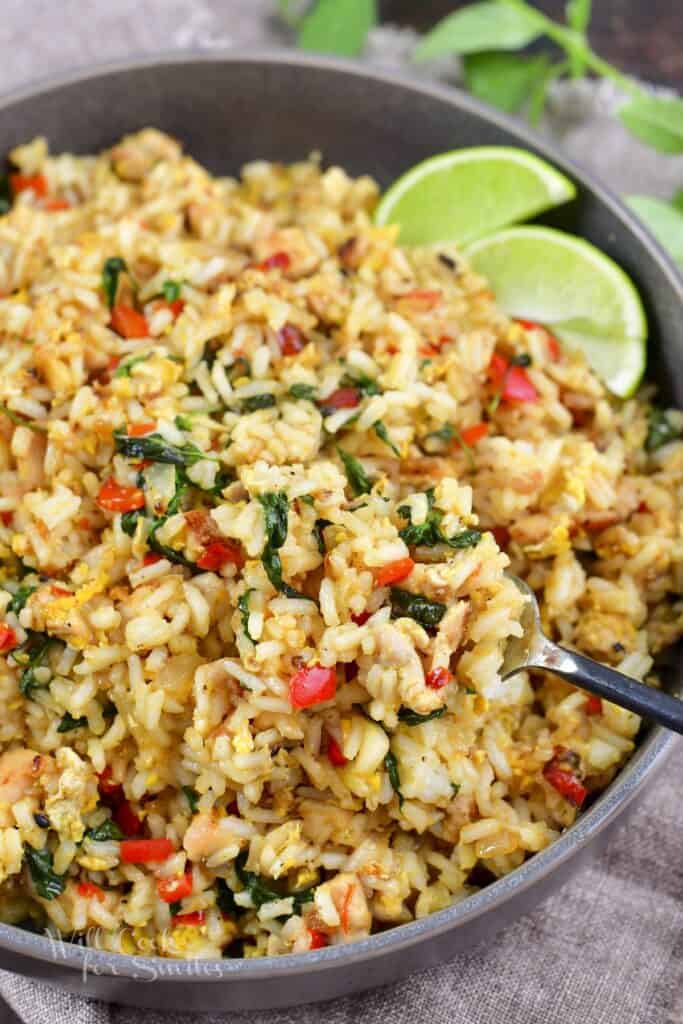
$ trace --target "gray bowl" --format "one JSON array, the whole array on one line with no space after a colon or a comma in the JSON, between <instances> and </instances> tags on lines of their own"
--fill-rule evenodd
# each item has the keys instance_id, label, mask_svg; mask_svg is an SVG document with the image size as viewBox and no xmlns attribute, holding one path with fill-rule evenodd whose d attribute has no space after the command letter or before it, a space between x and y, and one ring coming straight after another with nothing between
<instances>
[{"instance_id":1,"label":"gray bowl","mask_svg":"<svg viewBox=\"0 0 683 1024\"><path fill-rule=\"evenodd\" d=\"M551 161L578 183L578 198L545 220L585 237L616 259L636 282L645 301L651 329L650 370L670 402L683 405L683 287L680 277L643 226L602 186L539 139L458 92L340 62L285 53L211 54L155 57L78 72L19 92L0 102L0 154L37 134L47 135L53 151L92 152L109 145L123 133L151 124L178 136L190 152L216 173L235 172L245 161L260 158L290 161L319 149L327 163L337 162L353 173L372 173L384 186L416 161L449 148L482 144L522 145ZM646 730L637 753L604 794L560 839L514 872L456 906L357 943L281 958L184 962L100 953L0 925L1 966L86 996L140 1006L194 1010L271 1008L331 998L379 985L440 962L492 935L556 888L578 868L601 851L617 822L623 822L671 751L675 738L661 729ZM676 690L681 683L680 667L672 666L670 684Z\"/></svg>"}]
</instances>

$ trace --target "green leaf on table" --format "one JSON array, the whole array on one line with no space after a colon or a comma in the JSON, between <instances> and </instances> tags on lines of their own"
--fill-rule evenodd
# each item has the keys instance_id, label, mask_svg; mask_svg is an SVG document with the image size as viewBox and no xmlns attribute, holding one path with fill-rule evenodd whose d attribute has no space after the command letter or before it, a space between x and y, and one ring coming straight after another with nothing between
<instances>
[{"instance_id":1,"label":"green leaf on table","mask_svg":"<svg viewBox=\"0 0 683 1024\"><path fill-rule=\"evenodd\" d=\"M631 196L626 198L628 204L645 223L662 246L679 266L683 268L683 211L672 204L653 197L643 196Z\"/></svg>"},{"instance_id":2,"label":"green leaf on table","mask_svg":"<svg viewBox=\"0 0 683 1024\"><path fill-rule=\"evenodd\" d=\"M544 81L550 66L548 58L544 56L525 58L512 53L500 52L484 52L465 56L464 76L467 89L476 97L507 113L517 113L531 97L540 82Z\"/></svg>"},{"instance_id":3,"label":"green leaf on table","mask_svg":"<svg viewBox=\"0 0 683 1024\"><path fill-rule=\"evenodd\" d=\"M417 61L427 60L452 54L469 54L487 50L516 50L532 42L543 32L538 15L533 10L511 4L502 0L484 0L484 2L469 5L444 18L427 34L414 51L413 59Z\"/></svg>"},{"instance_id":4,"label":"green leaf on table","mask_svg":"<svg viewBox=\"0 0 683 1024\"><path fill-rule=\"evenodd\" d=\"M573 29L581 33L585 32L590 22L592 6L592 0L568 0L566 7L566 16L567 24Z\"/></svg>"},{"instance_id":5,"label":"green leaf on table","mask_svg":"<svg viewBox=\"0 0 683 1024\"><path fill-rule=\"evenodd\" d=\"M298 36L298 44L303 49L352 57L361 53L369 31L377 22L376 0L318 0L314 8L302 21Z\"/></svg>"},{"instance_id":6,"label":"green leaf on table","mask_svg":"<svg viewBox=\"0 0 683 1024\"><path fill-rule=\"evenodd\" d=\"M643 142L661 152L670 154L683 153L683 98L663 98L644 96L632 100L619 110L619 116L629 131Z\"/></svg>"}]
</instances>

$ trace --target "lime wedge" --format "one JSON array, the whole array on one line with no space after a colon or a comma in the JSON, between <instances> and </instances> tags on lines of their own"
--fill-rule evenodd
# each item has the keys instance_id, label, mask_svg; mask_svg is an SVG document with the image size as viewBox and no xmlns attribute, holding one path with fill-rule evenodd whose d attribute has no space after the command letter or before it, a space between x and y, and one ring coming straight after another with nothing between
<instances>
[{"instance_id":1,"label":"lime wedge","mask_svg":"<svg viewBox=\"0 0 683 1024\"><path fill-rule=\"evenodd\" d=\"M409 246L450 242L464 245L509 225L521 222L575 197L575 188L572 182L538 157L518 148L493 146L457 150L429 158L406 172L384 194L375 212L375 222L379 225L394 223L400 225L399 243Z\"/></svg>"},{"instance_id":2,"label":"lime wedge","mask_svg":"<svg viewBox=\"0 0 683 1024\"><path fill-rule=\"evenodd\" d=\"M549 327L568 348L582 351L592 367L614 394L626 398L637 389L645 368L647 324L643 306L633 283L620 267L591 244L574 236L553 229L537 226L526 226L507 229L470 245L465 252L473 269L488 279L500 308L512 317L532 320Z\"/></svg>"}]
</instances>

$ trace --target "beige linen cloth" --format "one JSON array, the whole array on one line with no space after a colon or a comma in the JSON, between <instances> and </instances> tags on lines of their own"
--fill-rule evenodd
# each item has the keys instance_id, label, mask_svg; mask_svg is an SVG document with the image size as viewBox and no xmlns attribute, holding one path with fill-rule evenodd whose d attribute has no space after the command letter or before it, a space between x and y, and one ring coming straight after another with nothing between
<instances>
[{"instance_id":1,"label":"beige linen cloth","mask_svg":"<svg viewBox=\"0 0 683 1024\"><path fill-rule=\"evenodd\" d=\"M198 1022L230 1021L236 1024L356 1024L633 1024L683 1024L683 748L680 744L631 821L612 841L607 853L536 910L498 936L446 964L383 989L321 1005L284 1011L216 1014L193 1018ZM274 0L38 0L3 0L0 12L0 93L50 72L107 59L180 48L222 48L280 44L285 40L273 16ZM683 160L659 157L627 137L609 115L616 99L610 87L579 83L554 93L545 129L579 161L592 168L621 193L644 192L668 196L683 183ZM72 996L0 970L0 994L25 1024L186 1024L188 1015L111 1006ZM413 41L411 34L384 28L373 33L365 56L374 63L392 68L404 62ZM451 61L428 69L427 73L453 81L458 75ZM0 1005L0 1022L9 1013Z\"/></svg>"}]
</instances>

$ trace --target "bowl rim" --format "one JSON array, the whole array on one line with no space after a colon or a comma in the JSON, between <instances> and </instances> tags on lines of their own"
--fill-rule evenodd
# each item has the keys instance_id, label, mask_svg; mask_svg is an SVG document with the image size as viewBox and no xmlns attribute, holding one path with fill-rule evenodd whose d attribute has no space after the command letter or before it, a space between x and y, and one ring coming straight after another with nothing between
<instances>
[{"instance_id":1,"label":"bowl rim","mask_svg":"<svg viewBox=\"0 0 683 1024\"><path fill-rule=\"evenodd\" d=\"M182 960L99 951L0 923L0 948L18 955L80 971L106 977L146 981L157 980L185 983L194 978L211 983L261 980L323 972L336 967L368 962L408 949L428 937L434 938L469 922L538 884L585 847L621 814L669 757L679 738L658 725L648 729L642 742L620 773L587 811L552 843L505 876L450 907L351 944L283 956L250 959ZM512 134L520 145L530 147L587 188L613 213L649 252L665 274L673 293L683 307L683 276L649 231L607 186L535 132L450 85L439 85L410 72L390 71L346 59L300 53L289 49L256 48L243 51L222 48L214 50L187 49L136 55L100 63L91 63L44 76L0 95L0 115L15 104L37 98L56 89L123 72L153 69L164 66L202 63L257 64L300 67L345 74L353 78L401 87L459 108Z\"/></svg>"}]
</instances>

